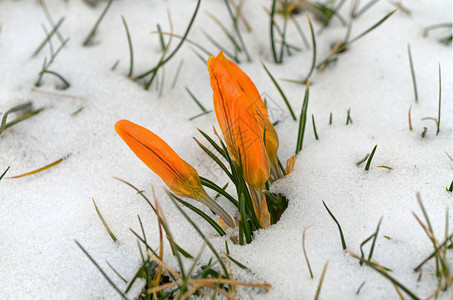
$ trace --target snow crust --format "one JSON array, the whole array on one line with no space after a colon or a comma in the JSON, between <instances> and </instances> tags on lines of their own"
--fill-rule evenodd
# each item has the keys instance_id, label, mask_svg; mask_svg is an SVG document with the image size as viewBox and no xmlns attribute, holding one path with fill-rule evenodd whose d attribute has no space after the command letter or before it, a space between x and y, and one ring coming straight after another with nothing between
<instances>
[{"instance_id":1,"label":"snow crust","mask_svg":"<svg viewBox=\"0 0 453 300\"><path fill-rule=\"evenodd\" d=\"M93 47L81 46L106 3L91 8L82 1L46 1L54 21L67 16L59 31L71 40L51 66L72 84L68 90L57 90L60 83L56 77L46 76L39 90L61 93L57 95L32 90L48 50L47 45L36 59L30 56L45 36L40 24L50 28L40 6L34 1L0 1L0 112L30 100L35 108L46 107L41 113L5 131L0 137L0 172L11 166L7 176L17 175L39 168L71 153L61 164L37 175L0 181L0 299L115 299L120 298L73 241L80 242L121 289L126 285L107 267L106 260L126 279L131 279L141 262L136 240L129 228L140 231L137 215L142 218L150 245L158 246L158 222L148 206L132 189L111 177L116 176L135 184L150 198L152 184L177 242L193 255L199 251L203 241L165 195L163 182L136 158L113 130L116 120L127 119L150 129L165 140L203 175L223 185L227 180L191 138L199 136L198 127L210 133L216 121L213 113L189 122L190 117L201 112L184 89L189 88L207 109L212 109L212 95L206 65L185 45L165 68L164 88L161 97L155 87L146 92L141 85L126 78L129 64L128 44L120 16L124 15L129 25L135 53L134 75L141 73L156 65L161 55L158 35L151 33L158 22L166 32L170 27L165 11L170 10L175 33L183 34L195 6L196 1L115 1L99 27ZM373 258L393 271L392 275L422 298L434 292L437 284L433 262L425 264L421 281L412 269L433 251L432 245L411 213L423 216L416 200L416 191L420 193L437 237L442 241L445 234L445 214L453 198L445 189L453 179L453 163L445 153L453 155L452 126L453 122L452 59L451 46L439 44L440 30L424 38L423 27L452 20L452 1L404 1L412 16L398 11L381 26L354 44L322 73L315 73L312 78L306 130L302 152L298 155L294 172L271 187L289 198L289 206L279 223L257 233L252 244L243 247L229 242L230 255L250 268L250 272L231 266L237 280L269 282L273 288L267 293L254 289L240 289L241 299L310 299L314 297L324 262L329 261L320 299L398 299L397 294L389 281L343 252L337 227L323 206L324 201L342 225L348 248L358 254L361 242L374 232L379 219L383 219ZM279 82L298 116L302 105L305 86L282 82L280 78L303 79L311 65L312 51L307 49L285 58L283 65L273 64L268 37L269 19L262 7L270 7L271 1L245 1L243 12L253 29L253 33L242 32L253 61L239 64L271 103L271 119L280 121L276 127L280 140L279 156L282 161L294 154L298 124L292 120L283 101L259 62L260 56ZM189 37L216 55L218 51L203 35L204 30L226 45L231 46L219 28L204 12L209 11L217 16L232 30L231 20L222 1L203 1ZM389 1L381 1L353 23L351 36L355 37L395 8ZM317 36L319 61L329 53L331 45L344 37L346 29L335 18L330 27ZM439 136L433 121L421 121L422 117L438 117L438 62L442 68L442 112ZM224 239L198 217L193 217L219 251L224 251ZM420 101L415 103L407 53L407 43L411 44ZM377 144L377 149L369 173L355 164ZM119 242L113 242L96 214L91 198L95 199L100 210ZM306 247L315 278L311 280L302 252L302 232L307 226ZM290 22L287 41L299 46L304 45ZM167 244L164 258L173 268L177 265ZM308 25L304 13L296 16L309 39ZM175 88L171 85L181 59L183 66ZM138 282L128 296L134 298L140 292L143 282ZM319 140L315 140L310 119L314 113ZM407 114L411 105L413 130L409 131ZM234 208L224 198L220 202L232 213ZM349 9L348 0L340 13L347 18ZM345 126L348 108L354 123ZM207 262L212 255L206 250L200 262ZM114 72L110 68L119 58L120 63ZM449 291L441 294L442 300L451 297ZM80 107L84 108L78 115L70 115ZM355 291L366 281L358 296ZM425 126L428 134L420 137ZM329 125L330 112L334 123ZM321 25L314 21L316 31Z\"/></svg>"}]
</instances>

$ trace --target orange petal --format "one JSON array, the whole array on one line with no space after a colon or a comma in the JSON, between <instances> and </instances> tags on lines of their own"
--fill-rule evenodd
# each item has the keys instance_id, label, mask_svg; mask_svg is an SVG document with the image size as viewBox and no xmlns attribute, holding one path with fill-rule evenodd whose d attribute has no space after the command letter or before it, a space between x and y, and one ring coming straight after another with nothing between
<instances>
[{"instance_id":1,"label":"orange petal","mask_svg":"<svg viewBox=\"0 0 453 300\"><path fill-rule=\"evenodd\" d=\"M228 70L231 76L236 82L239 87L247 96L244 100L247 100L249 107L247 108L251 113L255 115L256 120L259 127L259 132L265 132L265 147L270 163L271 172L275 180L283 177L280 170L278 162L277 151L279 146L279 142L277 134L273 125L269 119L267 109L256 87L250 78L235 64L224 56L221 51L216 58L219 59L227 64Z\"/></svg>"},{"instance_id":2,"label":"orange petal","mask_svg":"<svg viewBox=\"0 0 453 300\"><path fill-rule=\"evenodd\" d=\"M294 167L296 159L294 155L290 157L286 162L286 166L285 171L286 175L290 174L294 169Z\"/></svg>"},{"instance_id":3,"label":"orange petal","mask_svg":"<svg viewBox=\"0 0 453 300\"><path fill-rule=\"evenodd\" d=\"M237 162L241 161L246 182L255 187L262 187L269 177L269 162L263 140L264 130L264 126L259 126L256 116L256 109L250 109L250 98L243 89L239 86L238 81L230 69L229 61L220 53L217 58L210 57L208 61L208 69L210 73L211 85L213 92L214 106L218 122L223 133L228 149L232 156Z\"/></svg>"},{"instance_id":4,"label":"orange petal","mask_svg":"<svg viewBox=\"0 0 453 300\"><path fill-rule=\"evenodd\" d=\"M115 125L115 130L137 156L166 183L169 188L176 194L183 197L188 197L197 200L207 206L222 218L228 226L235 228L234 219L217 203L208 196L203 188L197 171L190 165L179 157L173 149L169 145L156 135L150 131L138 125L126 120L120 120Z\"/></svg>"},{"instance_id":5,"label":"orange petal","mask_svg":"<svg viewBox=\"0 0 453 300\"><path fill-rule=\"evenodd\" d=\"M137 156L166 183L171 190L180 196L198 199L205 193L201 185L200 179L196 170L186 162L179 157L176 153L166 142L150 131L138 125L126 120L120 120L115 125L115 130Z\"/></svg>"}]
</instances>

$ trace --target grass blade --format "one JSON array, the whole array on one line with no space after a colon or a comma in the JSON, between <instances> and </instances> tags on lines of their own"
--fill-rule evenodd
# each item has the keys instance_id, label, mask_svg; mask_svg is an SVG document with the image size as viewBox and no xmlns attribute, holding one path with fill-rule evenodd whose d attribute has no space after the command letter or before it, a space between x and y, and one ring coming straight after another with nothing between
<instances>
[{"instance_id":1,"label":"grass blade","mask_svg":"<svg viewBox=\"0 0 453 300\"><path fill-rule=\"evenodd\" d=\"M126 32L128 42L130 57L130 64L129 68L128 77L131 77L133 73L134 57L133 52L133 48L130 33L125 19L124 16L121 16L122 21Z\"/></svg>"},{"instance_id":2,"label":"grass blade","mask_svg":"<svg viewBox=\"0 0 453 300\"><path fill-rule=\"evenodd\" d=\"M51 39L54 34L58 31L58 29L62 24L65 19L65 17L62 17L53 28L49 33L44 40L33 53L32 56L32 57L36 57L44 47Z\"/></svg>"},{"instance_id":3,"label":"grass blade","mask_svg":"<svg viewBox=\"0 0 453 300\"><path fill-rule=\"evenodd\" d=\"M231 18L232 18L233 23L236 34L240 43L242 47L242 49L247 58L247 61L251 62L251 58L246 47L241 34L237 23L237 19L234 16L229 3L228 0L224 0Z\"/></svg>"},{"instance_id":4,"label":"grass blade","mask_svg":"<svg viewBox=\"0 0 453 300\"><path fill-rule=\"evenodd\" d=\"M241 194L239 201L239 214L240 218L239 222L240 226L240 229L242 229L245 235L246 239L246 244L251 243L252 239L251 238L252 234L246 213L246 207L245 198L244 194ZM239 236L240 240L240 244L243 245L243 236L241 233Z\"/></svg>"},{"instance_id":5,"label":"grass blade","mask_svg":"<svg viewBox=\"0 0 453 300\"><path fill-rule=\"evenodd\" d=\"M105 228L114 242L117 242L118 240L113 233L106 222L101 213L93 197L92 200L95 207L96 212L98 216L102 222Z\"/></svg>"},{"instance_id":6,"label":"grass blade","mask_svg":"<svg viewBox=\"0 0 453 300\"><path fill-rule=\"evenodd\" d=\"M23 115L24 116L19 117L16 119L10 122L9 122L5 125L5 129L6 129L16 124L33 116L41 112L45 108L40 108L40 109L33 111Z\"/></svg>"},{"instance_id":7,"label":"grass blade","mask_svg":"<svg viewBox=\"0 0 453 300\"><path fill-rule=\"evenodd\" d=\"M225 265L219 255L215 249L206 237L201 231L198 226L194 223L182 209L175 201L175 200L171 198L172 202L174 203L177 208L189 222L194 228L200 236L204 239L208 246L216 257L224 272L224 278L225 276L228 280L229 278L229 274L227 269Z\"/></svg>"},{"instance_id":8,"label":"grass blade","mask_svg":"<svg viewBox=\"0 0 453 300\"><path fill-rule=\"evenodd\" d=\"M136 79L140 79L154 72L160 67L164 65L175 55L182 45L186 39L191 28L193 24L198 11L200 6L201 0L198 0L195 10L187 28L179 43L176 47L171 54L170 54L164 59L160 65L161 66L157 66L150 70L136 77Z\"/></svg>"},{"instance_id":9,"label":"grass blade","mask_svg":"<svg viewBox=\"0 0 453 300\"><path fill-rule=\"evenodd\" d=\"M316 40L312 24L311 20L307 12L307 17L310 29L312 39L313 49L312 65L309 72L304 81L305 83L308 81L312 74L316 65L316 57L317 51Z\"/></svg>"},{"instance_id":10,"label":"grass blade","mask_svg":"<svg viewBox=\"0 0 453 300\"><path fill-rule=\"evenodd\" d=\"M6 174L10 168L10 166L8 166L6 170L1 174L3 175L0 175L0 182Z\"/></svg>"},{"instance_id":11,"label":"grass blade","mask_svg":"<svg viewBox=\"0 0 453 300\"><path fill-rule=\"evenodd\" d=\"M396 9L389 13L381 19L375 24L365 31L350 41L348 44L350 44L356 41L361 38L367 34L372 31L379 26L384 22L392 15L398 10Z\"/></svg>"},{"instance_id":12,"label":"grass blade","mask_svg":"<svg viewBox=\"0 0 453 300\"><path fill-rule=\"evenodd\" d=\"M211 181L201 176L200 175L201 184L206 187L217 192L219 194L223 196L228 200L234 205L237 207L239 206L238 201L236 200L229 194L223 189Z\"/></svg>"},{"instance_id":13,"label":"grass blade","mask_svg":"<svg viewBox=\"0 0 453 300\"><path fill-rule=\"evenodd\" d=\"M203 112L194 116L191 117L187 120L192 121L196 119L205 115L207 115L211 113L212 111L213 110L208 110L210 111Z\"/></svg>"},{"instance_id":14,"label":"grass blade","mask_svg":"<svg viewBox=\"0 0 453 300\"><path fill-rule=\"evenodd\" d=\"M388 275L386 271L379 268L379 266L378 268L374 262L365 261L363 262L374 270L379 273L392 282L392 284L393 284L397 286L401 289L409 296L413 299L416 300L422 300L404 286L394 278L392 276ZM352 257L360 260L360 257L359 257L355 254L349 251L349 255Z\"/></svg>"},{"instance_id":15,"label":"grass blade","mask_svg":"<svg viewBox=\"0 0 453 300\"><path fill-rule=\"evenodd\" d=\"M282 2L283 12L283 29L281 35L281 45L280 52L279 63L283 63L284 48L286 43L285 41L286 35L287 26L288 16L288 0L284 0L284 2Z\"/></svg>"},{"instance_id":16,"label":"grass blade","mask_svg":"<svg viewBox=\"0 0 453 300\"><path fill-rule=\"evenodd\" d=\"M32 102L28 102L14 107L10 109L3 115L0 127L0 135L2 134L6 127L6 123L8 115L11 113L13 113L21 110L26 109L32 106Z\"/></svg>"},{"instance_id":17,"label":"grass blade","mask_svg":"<svg viewBox=\"0 0 453 300\"><path fill-rule=\"evenodd\" d=\"M417 86L416 81L415 74L411 52L410 44L408 44L408 54L410 66L411 73L413 84L415 98L415 102L418 102L418 97Z\"/></svg>"},{"instance_id":18,"label":"grass blade","mask_svg":"<svg viewBox=\"0 0 453 300\"><path fill-rule=\"evenodd\" d=\"M453 234L452 234L448 236L443 243L442 243L425 259L418 265L414 269L415 272L419 271L422 266L427 262L438 254L447 244L447 243L451 242L452 237L453 239Z\"/></svg>"},{"instance_id":19,"label":"grass blade","mask_svg":"<svg viewBox=\"0 0 453 300\"><path fill-rule=\"evenodd\" d=\"M33 171L28 172L23 174L10 177L6 177L5 179L13 179L20 178L36 174L46 170L57 165L63 161L64 159L68 158L71 154L68 155L50 164L40 168Z\"/></svg>"},{"instance_id":20,"label":"grass blade","mask_svg":"<svg viewBox=\"0 0 453 300\"><path fill-rule=\"evenodd\" d=\"M305 244L305 238L306 232L308 228L308 227L304 229L302 236L302 247L304 255L307 265L310 275L311 279L313 279L314 278L311 267L309 261L306 251Z\"/></svg>"},{"instance_id":21,"label":"grass blade","mask_svg":"<svg viewBox=\"0 0 453 300\"><path fill-rule=\"evenodd\" d=\"M109 283L118 293L121 297L123 299L128 299L114 283L102 269L99 265L84 248L77 240L74 240L74 241L83 252L95 266L101 273L104 277Z\"/></svg>"},{"instance_id":22,"label":"grass blade","mask_svg":"<svg viewBox=\"0 0 453 300\"><path fill-rule=\"evenodd\" d=\"M172 194L173 193L168 192L168 195L173 199L177 201L191 210L200 216L208 222L221 236L225 236L225 231L210 217L202 211L194 206Z\"/></svg>"},{"instance_id":23,"label":"grass blade","mask_svg":"<svg viewBox=\"0 0 453 300\"><path fill-rule=\"evenodd\" d=\"M371 153L367 153L364 158L360 160L357 162L356 163L357 167L358 166L363 163L369 158L370 154Z\"/></svg>"},{"instance_id":24,"label":"grass blade","mask_svg":"<svg viewBox=\"0 0 453 300\"><path fill-rule=\"evenodd\" d=\"M365 171L368 171L370 167L372 159L373 159L377 146L378 145L375 145L368 159L365 169Z\"/></svg>"},{"instance_id":25,"label":"grass blade","mask_svg":"<svg viewBox=\"0 0 453 300\"><path fill-rule=\"evenodd\" d=\"M227 157L224 150L211 138L203 131L199 129L198 130L203 136L215 149L220 154L226 159L227 159Z\"/></svg>"},{"instance_id":26,"label":"grass blade","mask_svg":"<svg viewBox=\"0 0 453 300\"><path fill-rule=\"evenodd\" d=\"M323 269L321 276L316 293L315 298L313 299L318 300L320 293L324 278L328 265L328 261L326 261L326 262Z\"/></svg>"},{"instance_id":27,"label":"grass blade","mask_svg":"<svg viewBox=\"0 0 453 300\"><path fill-rule=\"evenodd\" d=\"M324 206L328 212L329 214L337 225L339 230L341 240L343 249L344 250L348 249L347 248L343 233L341 226L335 217L332 213L327 206L324 201L322 201Z\"/></svg>"},{"instance_id":28,"label":"grass blade","mask_svg":"<svg viewBox=\"0 0 453 300\"><path fill-rule=\"evenodd\" d=\"M439 62L439 99L438 110L437 127L436 135L438 135L440 131L441 106L441 89L442 91L441 82L441 66Z\"/></svg>"},{"instance_id":29,"label":"grass blade","mask_svg":"<svg viewBox=\"0 0 453 300\"><path fill-rule=\"evenodd\" d=\"M374 236L371 247L368 258L368 261L370 261L372 257L374 250L375 245L378 235L380 227L382 221L382 217L381 217L378 223L376 231L374 234Z\"/></svg>"},{"instance_id":30,"label":"grass blade","mask_svg":"<svg viewBox=\"0 0 453 300\"><path fill-rule=\"evenodd\" d=\"M279 63L275 47L274 34L274 20L276 5L277 0L273 0L271 9L270 22L270 38L271 48L274 60L275 63Z\"/></svg>"},{"instance_id":31,"label":"grass blade","mask_svg":"<svg viewBox=\"0 0 453 300\"><path fill-rule=\"evenodd\" d=\"M184 60L181 60L176 71L175 76L172 83L171 88L173 89L175 86L181 70L183 65Z\"/></svg>"},{"instance_id":32,"label":"grass blade","mask_svg":"<svg viewBox=\"0 0 453 300\"><path fill-rule=\"evenodd\" d=\"M226 167L221 160L206 147L202 144L194 137L194 139L196 142L200 147L216 164L220 166L220 167L228 176L233 182L234 180L233 176L231 173Z\"/></svg>"},{"instance_id":33,"label":"grass blade","mask_svg":"<svg viewBox=\"0 0 453 300\"><path fill-rule=\"evenodd\" d=\"M226 28L220 20L214 15L209 12L206 12L207 15L219 26L228 38L232 43L237 51L242 51L241 47L239 45L235 39L231 34Z\"/></svg>"},{"instance_id":34,"label":"grass blade","mask_svg":"<svg viewBox=\"0 0 453 300\"><path fill-rule=\"evenodd\" d=\"M309 96L310 78L307 79L305 94L303 103L299 119L299 125L297 141L295 154L297 155L302 149L304 135L307 116L307 112L308 106Z\"/></svg>"},{"instance_id":35,"label":"grass blade","mask_svg":"<svg viewBox=\"0 0 453 300\"><path fill-rule=\"evenodd\" d=\"M66 89L70 87L70 83L61 75L58 73L54 71L49 71L51 70L44 69L38 74L41 76L45 74L48 74L53 75L60 79L63 83L65 86L61 89Z\"/></svg>"},{"instance_id":36,"label":"grass blade","mask_svg":"<svg viewBox=\"0 0 453 300\"><path fill-rule=\"evenodd\" d=\"M312 113L312 122L315 138L317 140L319 140L318 135L316 129L315 121L314 116Z\"/></svg>"},{"instance_id":37,"label":"grass blade","mask_svg":"<svg viewBox=\"0 0 453 300\"><path fill-rule=\"evenodd\" d=\"M205 114L207 111L206 109L193 94L186 86L185 88L186 90L191 97L194 101L200 108Z\"/></svg>"},{"instance_id":38,"label":"grass blade","mask_svg":"<svg viewBox=\"0 0 453 300\"><path fill-rule=\"evenodd\" d=\"M262 60L260 59L261 64L272 81L281 95L286 105L287 106L294 121L298 120L297 119L289 102L284 93L280 87L275 79L267 68Z\"/></svg>"},{"instance_id":39,"label":"grass blade","mask_svg":"<svg viewBox=\"0 0 453 300\"><path fill-rule=\"evenodd\" d=\"M97 29L105 15L113 2L113 0L109 0L105 8L102 12L100 16L96 22L94 26L88 35L83 44L83 46L87 46L89 45L91 40L95 34Z\"/></svg>"}]
</instances>

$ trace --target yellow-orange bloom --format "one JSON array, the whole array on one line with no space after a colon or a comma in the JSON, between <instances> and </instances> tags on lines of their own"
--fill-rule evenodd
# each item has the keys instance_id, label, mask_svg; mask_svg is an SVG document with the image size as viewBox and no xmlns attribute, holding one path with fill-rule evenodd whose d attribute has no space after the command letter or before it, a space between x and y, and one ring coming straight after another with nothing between
<instances>
[{"instance_id":1,"label":"yellow-orange bloom","mask_svg":"<svg viewBox=\"0 0 453 300\"><path fill-rule=\"evenodd\" d=\"M237 76L237 67L233 69L231 62L226 59L222 52L215 58L211 56L208 61L208 69L210 73L210 81L213 92L214 106L218 122L224 136L229 151L234 159L242 164L245 181L250 185L257 188L262 188L269 177L269 161L263 141L264 133L264 126L260 125L257 116L258 113L252 97L256 97L256 92L251 92L252 88L249 83L242 80L243 76Z\"/></svg>"},{"instance_id":2,"label":"yellow-orange bloom","mask_svg":"<svg viewBox=\"0 0 453 300\"><path fill-rule=\"evenodd\" d=\"M214 107L219 125L222 131L229 151L234 160L242 165L244 180L250 185L250 193L253 203L255 214L262 228L270 226L270 217L265 196L262 191L269 178L270 167L264 139L266 136L266 146L269 142L269 149L274 148L271 152L276 153L278 146L278 139L272 125L267 116L267 112L256 88L247 75L230 61L220 52L216 58L210 57L207 64L210 75L210 81L213 92ZM267 121L272 127L268 129Z\"/></svg>"},{"instance_id":3,"label":"yellow-orange bloom","mask_svg":"<svg viewBox=\"0 0 453 300\"><path fill-rule=\"evenodd\" d=\"M273 178L276 180L283 177L278 162L277 151L279 146L279 142L277 134L273 125L269 119L267 109L256 87L250 78L235 64L231 61L225 58L225 57L221 51L217 58L226 61L228 65L230 73L239 86L244 92L248 96L247 99L249 102L249 108L255 115L260 132L265 132L265 146L270 164L270 170Z\"/></svg>"},{"instance_id":4,"label":"yellow-orange bloom","mask_svg":"<svg viewBox=\"0 0 453 300\"><path fill-rule=\"evenodd\" d=\"M215 202L208 196L203 188L197 171L189 164L179 157L175 151L164 141L159 137L150 131L138 125L127 120L120 120L115 125L115 130L137 156L153 171L161 178L174 193L180 196L192 198L201 202L206 205L220 216L229 226L234 227L234 222L230 216Z\"/></svg>"}]
</instances>

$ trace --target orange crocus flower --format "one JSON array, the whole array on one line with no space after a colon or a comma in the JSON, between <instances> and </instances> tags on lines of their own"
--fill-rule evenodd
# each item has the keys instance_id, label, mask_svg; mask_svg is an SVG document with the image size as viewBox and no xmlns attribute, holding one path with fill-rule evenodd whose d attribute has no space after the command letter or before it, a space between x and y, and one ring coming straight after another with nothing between
<instances>
[{"instance_id":1,"label":"orange crocus flower","mask_svg":"<svg viewBox=\"0 0 453 300\"><path fill-rule=\"evenodd\" d=\"M217 58L221 58L222 60L226 61L233 78L246 95L248 95L247 99L249 102L249 108L255 115L260 132L265 132L265 146L270 164L270 171L273 178L275 180L282 178L283 176L279 166L277 152L279 145L278 136L273 125L269 119L267 109L256 87L250 78L235 64L224 56L222 52L220 52Z\"/></svg>"},{"instance_id":2,"label":"orange crocus flower","mask_svg":"<svg viewBox=\"0 0 453 300\"><path fill-rule=\"evenodd\" d=\"M244 171L244 179L251 185L257 187L262 187L269 178L269 162L265 148L263 139L264 135L264 129L258 125L256 118L256 109L250 109L251 97L246 90L241 88L228 60L224 56L222 52L215 58L211 56L208 61L208 69L210 73L210 80L213 91L214 106L218 122L222 131L229 151L234 159L239 163L239 157Z\"/></svg>"},{"instance_id":3,"label":"orange crocus flower","mask_svg":"<svg viewBox=\"0 0 453 300\"><path fill-rule=\"evenodd\" d=\"M270 223L266 199L262 191L269 178L269 158L264 144L265 128L265 121L259 117L260 110L255 102L257 91L252 82L244 80L244 73L236 68L232 67L232 63L220 52L216 58L210 57L207 64L210 75L210 81L213 92L214 107L219 125L222 131L229 151L234 160L242 166L244 179L249 185L254 207L255 213L262 227L267 227Z\"/></svg>"},{"instance_id":4,"label":"orange crocus flower","mask_svg":"<svg viewBox=\"0 0 453 300\"><path fill-rule=\"evenodd\" d=\"M235 227L233 219L215 202L209 197L202 186L198 173L192 166L179 157L175 151L164 141L152 132L143 127L126 120L120 120L115 125L115 130L137 156L153 171L161 178L174 193L180 196L192 198L204 204L216 213L231 227Z\"/></svg>"}]
</instances>

